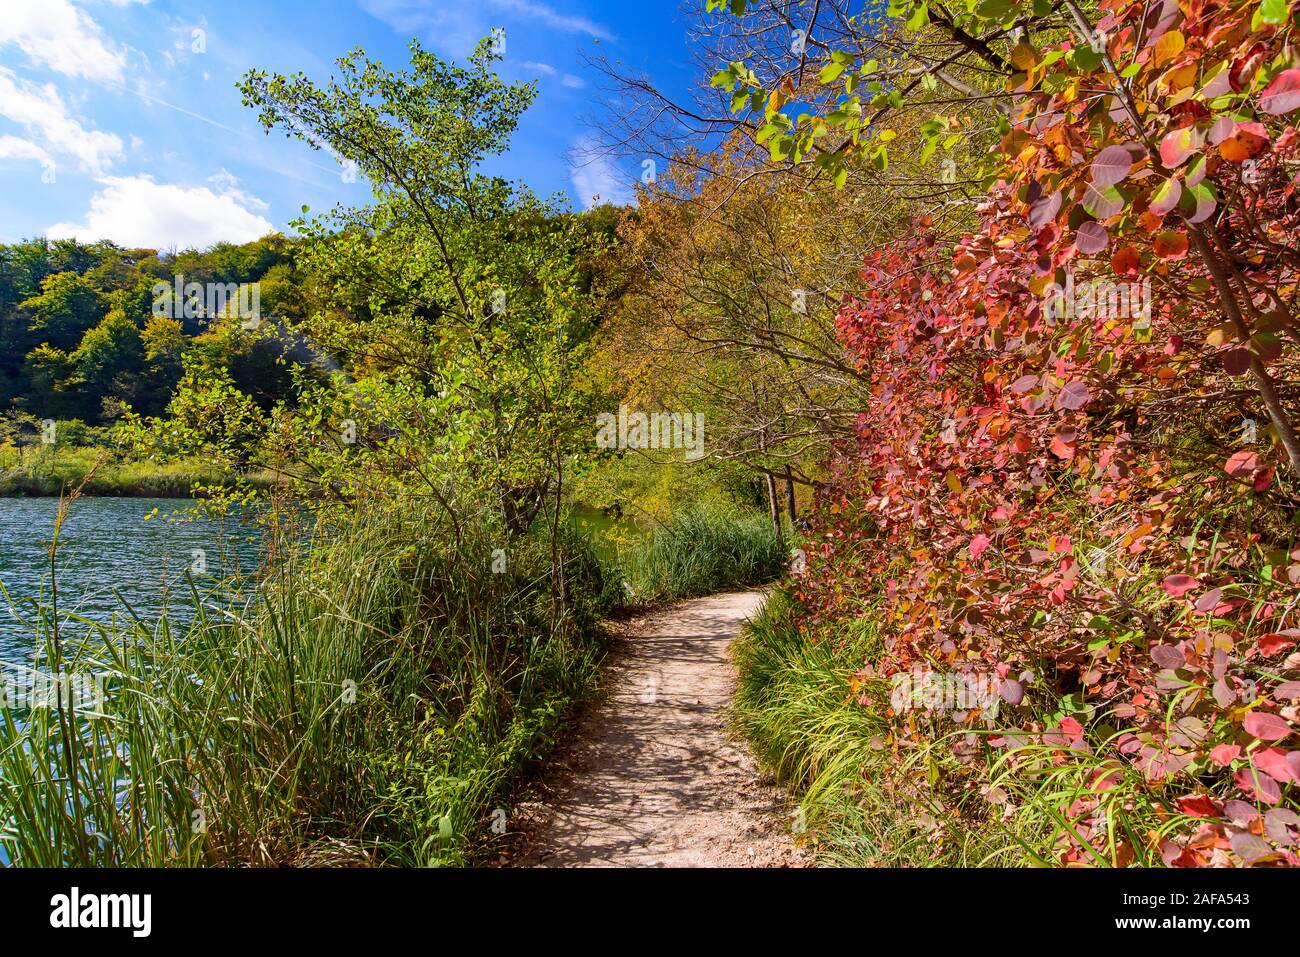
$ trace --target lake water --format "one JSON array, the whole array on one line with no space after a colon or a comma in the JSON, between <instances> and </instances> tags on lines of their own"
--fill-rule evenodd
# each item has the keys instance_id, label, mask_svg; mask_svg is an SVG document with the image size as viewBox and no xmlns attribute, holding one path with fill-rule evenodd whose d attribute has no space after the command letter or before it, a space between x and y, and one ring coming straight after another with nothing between
<instances>
[{"instance_id":1,"label":"lake water","mask_svg":"<svg viewBox=\"0 0 1300 957\"><path fill-rule=\"evenodd\" d=\"M257 571L260 543L259 529L236 518L192 520L185 511L194 503L185 499L83 498L75 502L61 534L58 567L59 609L99 621L127 617L117 591L145 621L156 619L165 608L175 620L185 621L188 590L185 575L193 569L196 584ZM9 604L17 605L26 618L32 614L26 599L48 600L50 585L48 550L58 500L42 498L0 498L0 581L8 592ZM32 643L29 627L16 620L0 594L0 661L20 661L30 654ZM144 520L157 507L158 515Z\"/></svg>"}]
</instances>

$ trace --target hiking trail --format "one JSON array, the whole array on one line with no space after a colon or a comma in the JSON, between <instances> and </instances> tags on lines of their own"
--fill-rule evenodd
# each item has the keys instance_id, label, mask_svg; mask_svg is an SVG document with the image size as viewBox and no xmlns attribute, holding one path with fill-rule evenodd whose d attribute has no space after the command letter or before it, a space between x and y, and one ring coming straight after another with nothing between
<instances>
[{"instance_id":1,"label":"hiking trail","mask_svg":"<svg viewBox=\"0 0 1300 957\"><path fill-rule=\"evenodd\" d=\"M760 781L757 763L745 745L727 735L727 711L737 680L727 649L746 621L760 610L766 593L752 590L683 601L611 627L612 643L604 671L604 696L584 712L568 743L559 749L510 824L520 835L501 863L513 867L626 866L750 867L803 866L805 862L790 836L791 821L783 793L770 780Z\"/></svg>"}]
</instances>

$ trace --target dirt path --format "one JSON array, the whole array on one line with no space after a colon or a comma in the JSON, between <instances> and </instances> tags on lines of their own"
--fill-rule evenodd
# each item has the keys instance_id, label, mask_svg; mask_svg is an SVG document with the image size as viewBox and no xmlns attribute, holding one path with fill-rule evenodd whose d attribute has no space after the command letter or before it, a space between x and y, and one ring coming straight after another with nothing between
<instances>
[{"instance_id":1,"label":"dirt path","mask_svg":"<svg viewBox=\"0 0 1300 957\"><path fill-rule=\"evenodd\" d=\"M781 793L769 783L759 783L755 760L742 745L727 738L725 710L735 689L735 676L726 649L743 624L762 604L763 594L755 591L722 594L677 604L620 627L606 667L606 696L583 716L570 746L560 752L536 790L540 800L520 806L510 824L523 835L507 857L508 866L798 866L803 862L789 837L789 821Z\"/></svg>"}]
</instances>

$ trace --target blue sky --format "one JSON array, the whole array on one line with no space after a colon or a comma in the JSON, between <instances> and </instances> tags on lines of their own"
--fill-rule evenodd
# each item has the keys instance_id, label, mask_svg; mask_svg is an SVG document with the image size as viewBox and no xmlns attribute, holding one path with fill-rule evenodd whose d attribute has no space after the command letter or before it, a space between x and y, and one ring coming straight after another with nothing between
<instances>
[{"instance_id":1,"label":"blue sky","mask_svg":"<svg viewBox=\"0 0 1300 957\"><path fill-rule=\"evenodd\" d=\"M0 0L0 243L44 234L167 249L246 240L287 225L306 203L314 209L368 201L365 181L351 182L335 159L278 133L264 136L233 84L250 67L326 79L334 58L358 45L393 68L405 65L411 36L445 58L461 59L496 26L507 31L503 77L539 80L540 94L521 125L510 154L494 164L494 171L523 181L541 194L564 193L576 208L589 204L593 192L615 202L626 201L640 168L603 159L574 166L571 155L590 133L587 121L599 112L602 80L582 59L582 53L603 53L680 94L693 80L679 0L51 0Z\"/></svg>"}]
</instances>

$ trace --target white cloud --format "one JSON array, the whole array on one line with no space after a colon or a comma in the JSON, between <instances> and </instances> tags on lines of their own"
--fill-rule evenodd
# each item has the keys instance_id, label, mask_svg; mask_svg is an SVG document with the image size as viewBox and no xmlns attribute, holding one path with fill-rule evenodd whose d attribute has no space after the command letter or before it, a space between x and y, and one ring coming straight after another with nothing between
<instances>
[{"instance_id":1,"label":"white cloud","mask_svg":"<svg viewBox=\"0 0 1300 957\"><path fill-rule=\"evenodd\" d=\"M9 135L0 136L0 159L36 160L47 168L55 166L53 160L49 153L31 141Z\"/></svg>"},{"instance_id":2,"label":"white cloud","mask_svg":"<svg viewBox=\"0 0 1300 957\"><path fill-rule=\"evenodd\" d=\"M585 82L581 78L571 74L564 74L561 81L564 86L573 89L579 89L585 86Z\"/></svg>"},{"instance_id":3,"label":"white cloud","mask_svg":"<svg viewBox=\"0 0 1300 957\"><path fill-rule=\"evenodd\" d=\"M578 198L585 208L590 209L604 202L625 206L633 201L633 193L627 178L610 156L599 151L590 140L582 140L574 149L570 167L571 182Z\"/></svg>"},{"instance_id":4,"label":"white cloud","mask_svg":"<svg viewBox=\"0 0 1300 957\"><path fill-rule=\"evenodd\" d=\"M209 177L207 181L215 187L221 195L229 197L246 208L262 211L269 209L269 204L258 197L239 188L239 179L223 167L215 174Z\"/></svg>"},{"instance_id":5,"label":"white cloud","mask_svg":"<svg viewBox=\"0 0 1300 957\"><path fill-rule=\"evenodd\" d=\"M520 64L524 69L549 76L553 76L557 74L556 68L550 64L544 62L524 61Z\"/></svg>"},{"instance_id":6,"label":"white cloud","mask_svg":"<svg viewBox=\"0 0 1300 957\"><path fill-rule=\"evenodd\" d=\"M224 170L212 179L217 191L204 186L192 187L157 183L149 176L100 178L103 189L93 196L82 224L57 223L47 228L49 238L78 238L84 241L108 239L128 247L171 248L206 248L219 241L248 242L274 231L273 223L246 208L266 209L266 204L235 187L237 181Z\"/></svg>"},{"instance_id":7,"label":"white cloud","mask_svg":"<svg viewBox=\"0 0 1300 957\"><path fill-rule=\"evenodd\" d=\"M488 0L489 6L515 14L522 19L540 23L558 30L571 33L584 33L594 38L607 41L614 39L613 35L604 27L586 18L562 14L549 5L528 0Z\"/></svg>"},{"instance_id":8,"label":"white cloud","mask_svg":"<svg viewBox=\"0 0 1300 957\"><path fill-rule=\"evenodd\" d=\"M14 44L34 62L62 74L102 82L118 83L122 80L125 54L111 46L98 25L87 13L66 0L5 0L0 15L0 47Z\"/></svg>"},{"instance_id":9,"label":"white cloud","mask_svg":"<svg viewBox=\"0 0 1300 957\"><path fill-rule=\"evenodd\" d=\"M425 37L440 50L451 51L458 56L466 54L499 23L489 21L483 8L488 7L507 15L508 19L519 25L539 26L566 33L582 33L600 40L613 40L614 36L607 28L587 18L563 14L550 5L532 0L482 0L478 3L433 3L428 0L358 0L362 9L405 36L419 35ZM506 43L511 38L508 22Z\"/></svg>"},{"instance_id":10,"label":"white cloud","mask_svg":"<svg viewBox=\"0 0 1300 957\"><path fill-rule=\"evenodd\" d=\"M74 157L82 169L98 175L115 160L123 155L122 141L116 135L86 128L69 113L56 88L51 84L40 86L17 77L10 71L0 67L0 115L24 127L45 151Z\"/></svg>"}]
</instances>

